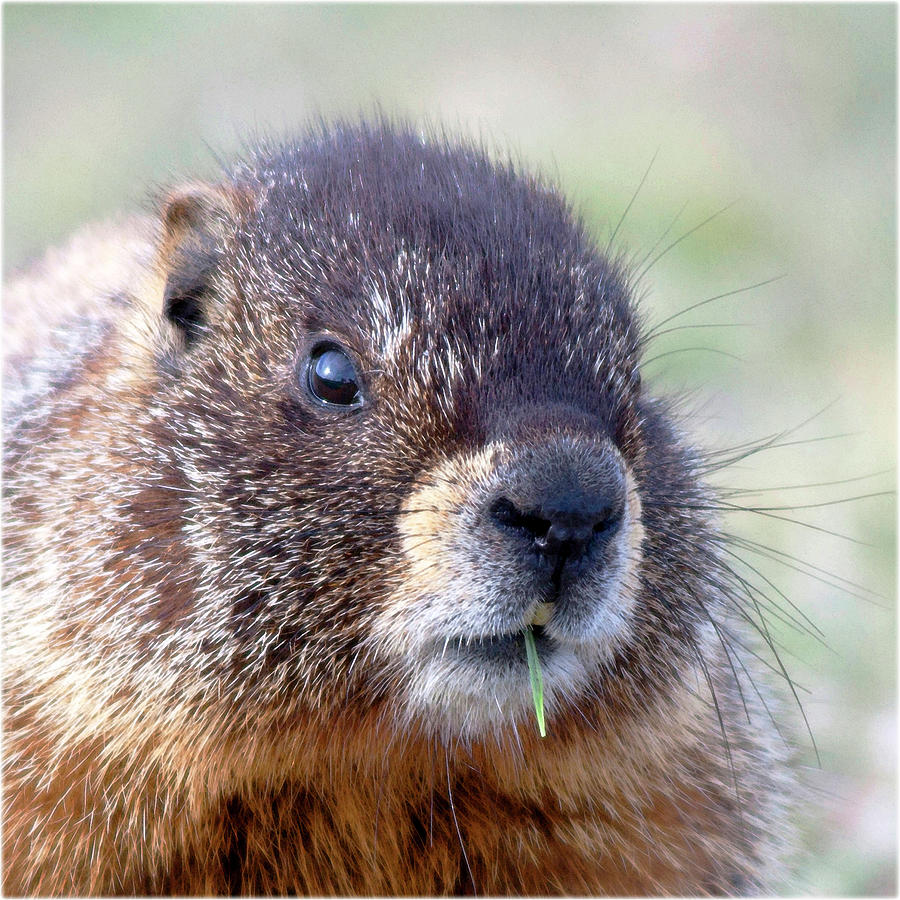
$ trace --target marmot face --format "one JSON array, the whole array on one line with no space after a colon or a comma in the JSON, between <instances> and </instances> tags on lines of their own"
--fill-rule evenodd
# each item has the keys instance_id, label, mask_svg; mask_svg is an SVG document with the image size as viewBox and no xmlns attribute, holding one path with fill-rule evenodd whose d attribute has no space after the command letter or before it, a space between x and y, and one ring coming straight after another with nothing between
<instances>
[{"instance_id":1,"label":"marmot face","mask_svg":"<svg viewBox=\"0 0 900 900\"><path fill-rule=\"evenodd\" d=\"M599 703L617 703L639 684L643 703L671 687L706 615L689 557L706 527L687 510L698 491L687 460L662 412L640 392L640 339L623 274L597 252L561 200L542 184L491 164L475 151L424 144L414 136L377 129L338 131L304 145L256 155L222 187L179 194L168 203L163 259L167 316L175 330L159 344L159 383L173 432L173 463L191 497L187 520L205 594L219 604L187 615L203 619L217 639L191 648L191 666L201 658L217 673L218 688L283 718L344 708L376 710L402 728L469 737L497 734L528 721L532 705L523 629L534 623L550 723Z\"/></svg>"}]
</instances>

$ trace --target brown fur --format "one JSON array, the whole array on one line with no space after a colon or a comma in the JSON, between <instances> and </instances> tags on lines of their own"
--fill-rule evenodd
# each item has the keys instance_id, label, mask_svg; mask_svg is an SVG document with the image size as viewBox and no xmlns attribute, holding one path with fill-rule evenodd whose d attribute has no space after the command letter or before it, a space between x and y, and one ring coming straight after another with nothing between
<instances>
[{"instance_id":1,"label":"brown fur","mask_svg":"<svg viewBox=\"0 0 900 900\"><path fill-rule=\"evenodd\" d=\"M496 196L475 185L472 206L413 192L407 221L394 160L407 153L444 186L442 166L475 180L487 163L460 150L424 149L384 128L339 131L322 153L335 174L371 162L395 193L353 195L360 230L344 237L343 193L316 195L319 162L243 169L218 188L194 186L168 198L160 219L82 236L7 292L6 311L40 339L37 352L18 337L8 360L17 397L7 436L4 524L4 891L8 894L613 894L714 894L765 890L779 876L789 778L765 703L775 708L734 635L743 633L734 600L690 454L636 381L640 339L619 271L598 258L554 193L501 167L484 175ZM617 580L592 589L610 609L609 636L546 668L548 738L536 735L524 657L498 708L469 709L495 682L467 695L463 645L518 586L521 574L480 516L484 499L557 457L588 479L611 452L625 473L627 496ZM331 419L297 391L296 361L319 331L336 336L364 360L367 407L362 416ZM461 230L481 217L480 202L505 242L504 214L551 247L509 269L491 247L454 251ZM390 244L406 220L413 235L428 222L415 204L433 203L462 217L433 257L426 243ZM456 618L473 624L444 661L423 649L422 634ZM91 272L90 261L114 258L117 277L76 290L60 273ZM548 365L561 346L570 350L555 401L542 400ZM598 406L565 389L593 376ZM465 330L471 320L497 330L516 352L504 357L499 337ZM95 326L74 351L66 329L86 320ZM506 281L531 274L544 303ZM478 301L476 278L509 300ZM390 210L391 230L379 231L378 202ZM424 660L440 676L418 683Z\"/></svg>"}]
</instances>

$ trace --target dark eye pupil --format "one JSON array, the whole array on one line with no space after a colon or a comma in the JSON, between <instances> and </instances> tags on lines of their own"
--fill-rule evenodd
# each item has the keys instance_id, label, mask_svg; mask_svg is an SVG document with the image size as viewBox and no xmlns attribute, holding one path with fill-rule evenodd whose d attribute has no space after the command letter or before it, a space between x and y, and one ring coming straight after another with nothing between
<instances>
[{"instance_id":1,"label":"dark eye pupil","mask_svg":"<svg viewBox=\"0 0 900 900\"><path fill-rule=\"evenodd\" d=\"M353 405L359 401L359 393L354 366L346 354L335 348L327 348L313 351L309 373L310 389L315 397L322 401L337 405Z\"/></svg>"}]
</instances>

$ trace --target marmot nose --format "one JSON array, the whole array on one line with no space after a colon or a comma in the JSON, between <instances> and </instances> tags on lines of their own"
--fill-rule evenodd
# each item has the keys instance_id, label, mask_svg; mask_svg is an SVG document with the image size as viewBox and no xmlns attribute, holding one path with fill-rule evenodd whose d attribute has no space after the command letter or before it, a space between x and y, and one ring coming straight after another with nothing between
<instances>
[{"instance_id":1,"label":"marmot nose","mask_svg":"<svg viewBox=\"0 0 900 900\"><path fill-rule=\"evenodd\" d=\"M572 490L543 497L536 505L523 509L506 496L499 497L490 505L489 514L492 522L508 533L512 532L528 551L526 558L532 566L546 569L557 591L564 574L575 574L587 568L599 549L619 530L624 510L624 495L617 481L603 489L590 493Z\"/></svg>"}]
</instances>

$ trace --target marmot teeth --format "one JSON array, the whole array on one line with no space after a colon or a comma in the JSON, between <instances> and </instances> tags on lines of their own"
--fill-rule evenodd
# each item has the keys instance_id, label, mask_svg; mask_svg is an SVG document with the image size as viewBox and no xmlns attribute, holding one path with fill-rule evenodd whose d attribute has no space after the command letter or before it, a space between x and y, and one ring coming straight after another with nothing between
<instances>
[{"instance_id":1,"label":"marmot teeth","mask_svg":"<svg viewBox=\"0 0 900 900\"><path fill-rule=\"evenodd\" d=\"M537 606L530 622L531 626L544 626L550 621L555 609L555 603L550 603L541 602Z\"/></svg>"}]
</instances>

